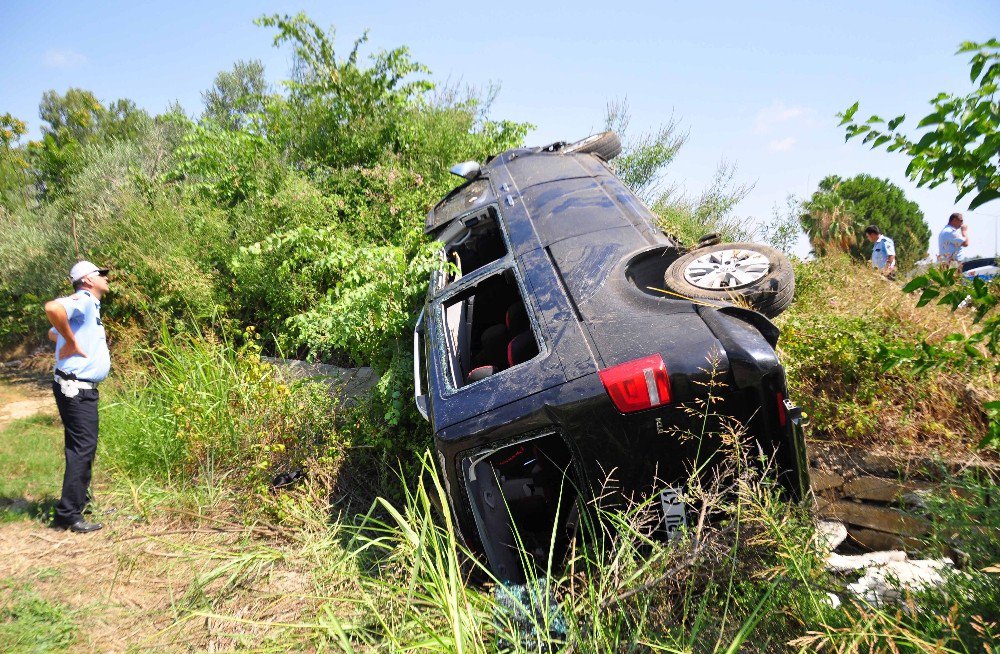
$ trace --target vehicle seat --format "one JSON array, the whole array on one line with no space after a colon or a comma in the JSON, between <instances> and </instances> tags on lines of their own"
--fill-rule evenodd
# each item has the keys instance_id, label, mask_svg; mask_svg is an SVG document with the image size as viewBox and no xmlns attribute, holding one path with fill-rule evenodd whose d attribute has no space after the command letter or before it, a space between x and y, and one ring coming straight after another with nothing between
<instances>
[{"instance_id":1,"label":"vehicle seat","mask_svg":"<svg viewBox=\"0 0 1000 654\"><path fill-rule=\"evenodd\" d=\"M480 335L480 347L472 359L473 367L492 366L496 372L507 367L506 346L508 342L508 332L505 325L501 324L489 327Z\"/></svg>"},{"instance_id":2,"label":"vehicle seat","mask_svg":"<svg viewBox=\"0 0 1000 654\"><path fill-rule=\"evenodd\" d=\"M506 313L506 326L510 334L518 334L529 329L529 321L526 309L522 301L516 301L509 306Z\"/></svg>"},{"instance_id":3,"label":"vehicle seat","mask_svg":"<svg viewBox=\"0 0 1000 654\"><path fill-rule=\"evenodd\" d=\"M487 365L474 368L468 375L466 380L466 384L470 384L477 381L484 379L494 374L497 370L492 366Z\"/></svg>"},{"instance_id":4,"label":"vehicle seat","mask_svg":"<svg viewBox=\"0 0 1000 654\"><path fill-rule=\"evenodd\" d=\"M538 354L538 349L536 341L530 331L524 331L516 336L508 343L507 350L507 361L510 367L529 360Z\"/></svg>"}]
</instances>

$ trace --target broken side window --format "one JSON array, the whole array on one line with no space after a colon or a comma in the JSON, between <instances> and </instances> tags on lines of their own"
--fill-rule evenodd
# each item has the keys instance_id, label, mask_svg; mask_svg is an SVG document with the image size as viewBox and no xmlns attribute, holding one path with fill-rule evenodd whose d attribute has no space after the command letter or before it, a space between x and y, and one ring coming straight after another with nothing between
<instances>
[{"instance_id":1,"label":"broken side window","mask_svg":"<svg viewBox=\"0 0 1000 654\"><path fill-rule=\"evenodd\" d=\"M458 219L442 232L439 239L445 243L444 254L446 259L456 267L458 272L453 272L447 281L451 282L457 279L504 257L507 253L507 245L500 224L498 213L495 207L489 207L484 210Z\"/></svg>"},{"instance_id":2,"label":"broken side window","mask_svg":"<svg viewBox=\"0 0 1000 654\"><path fill-rule=\"evenodd\" d=\"M455 388L459 388L528 361L539 355L539 341L512 269L507 269L487 277L471 287L442 302L444 348Z\"/></svg>"}]
</instances>

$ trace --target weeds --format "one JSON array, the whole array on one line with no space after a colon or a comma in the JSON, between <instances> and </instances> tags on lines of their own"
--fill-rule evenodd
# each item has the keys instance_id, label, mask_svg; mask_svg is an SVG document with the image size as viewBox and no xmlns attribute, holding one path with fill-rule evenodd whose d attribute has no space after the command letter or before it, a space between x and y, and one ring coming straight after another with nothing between
<instances>
[{"instance_id":1,"label":"weeds","mask_svg":"<svg viewBox=\"0 0 1000 654\"><path fill-rule=\"evenodd\" d=\"M244 345L238 347L197 337L172 337L164 330L158 347L144 351L152 366L150 371L140 370L119 386L103 416L102 442L110 464L121 477L137 480L152 479L168 485L201 486L208 489L226 487L237 495L267 493L273 475L302 464L308 458L323 455L329 434L335 431L336 406L324 388L317 389L308 384L288 385L273 367L261 361L253 329L247 331Z\"/></svg>"},{"instance_id":2,"label":"weeds","mask_svg":"<svg viewBox=\"0 0 1000 654\"><path fill-rule=\"evenodd\" d=\"M74 641L75 628L70 612L64 607L39 598L29 586L12 586L9 582L0 582L0 597L4 597L4 602L0 609L0 650L7 654L15 654L54 653L67 651Z\"/></svg>"}]
</instances>

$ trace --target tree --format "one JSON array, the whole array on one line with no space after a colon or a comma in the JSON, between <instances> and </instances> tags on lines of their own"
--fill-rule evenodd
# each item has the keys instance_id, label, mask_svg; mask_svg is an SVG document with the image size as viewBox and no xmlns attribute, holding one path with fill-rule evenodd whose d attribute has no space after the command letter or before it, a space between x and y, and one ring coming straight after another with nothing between
<instances>
[{"instance_id":1,"label":"tree","mask_svg":"<svg viewBox=\"0 0 1000 654\"><path fill-rule=\"evenodd\" d=\"M920 186L928 185L933 188L950 179L958 188L957 202L970 193L976 192L969 206L970 210L1000 197L1000 109L996 98L1000 80L1000 41L994 38L984 43L964 42L955 54L975 52L970 62L970 80L977 88L963 96L942 92L931 100L933 111L918 122L917 129L931 128L917 141L899 131L906 114L897 116L887 122L878 115L872 115L863 124L853 121L859 106L858 102L837 116L841 118L840 125L846 125L846 141L864 135L863 143L872 143L872 148L885 146L889 152L902 152L911 159L906 174Z\"/></svg>"},{"instance_id":2,"label":"tree","mask_svg":"<svg viewBox=\"0 0 1000 654\"><path fill-rule=\"evenodd\" d=\"M871 224L877 225L883 233L893 239L896 246L897 267L903 271L909 270L918 261L926 256L931 233L917 204L906 199L903 190L886 179L875 178L865 173L846 180L834 175L824 178L810 200L804 203L800 221L808 236L816 254L822 256L834 251L846 252L858 258L867 259L871 253L871 245L864 237L864 228Z\"/></svg>"},{"instance_id":3,"label":"tree","mask_svg":"<svg viewBox=\"0 0 1000 654\"><path fill-rule=\"evenodd\" d=\"M0 206L9 210L17 206L25 206L27 202L29 179L27 173L29 166L24 157L24 148L18 143L27 131L26 123L18 119L9 113L0 115Z\"/></svg>"},{"instance_id":4,"label":"tree","mask_svg":"<svg viewBox=\"0 0 1000 654\"><path fill-rule=\"evenodd\" d=\"M612 162L618 176L647 204L653 204L663 193L662 180L664 170L673 160L688 138L688 132L680 132L678 123L672 117L667 123L659 126L653 131L626 137L629 129L630 117L627 101L614 101L607 104L605 123L605 129L614 131L625 140L622 153Z\"/></svg>"},{"instance_id":5,"label":"tree","mask_svg":"<svg viewBox=\"0 0 1000 654\"><path fill-rule=\"evenodd\" d=\"M935 109L917 124L917 128L930 128L917 142L897 131L906 115L899 115L887 122L875 114L862 124L852 121L859 106L858 101L839 116L846 127L846 140L864 135L864 143L872 142L872 149L888 144L887 151L901 152L911 159L906 174L920 185L936 186L950 179L958 188L957 201L975 191L969 210L1000 198L1000 108L997 101L997 92L1000 85L1000 41L994 38L984 43L964 42L956 54L974 52L970 65L970 80L977 87L963 97L941 92L930 102ZM1000 369L1000 285L975 278L969 283L955 267L932 268L911 280L902 290L909 293L920 291L919 306L935 301L956 311L962 308L973 313L974 320L980 327L978 332L950 334L934 344L925 339L917 346L883 353L887 366L909 362L916 373L954 363L956 353L971 366L989 366L994 373ZM986 401L982 407L989 420L987 432L980 443L981 447L1000 448L1000 401ZM886 123L886 132L876 127Z\"/></svg>"},{"instance_id":6,"label":"tree","mask_svg":"<svg viewBox=\"0 0 1000 654\"><path fill-rule=\"evenodd\" d=\"M250 116L263 113L265 106L267 90L267 84L264 78L264 65L258 60L245 61L241 60L234 64L232 71L223 71L217 75L211 88L201 94L205 104L203 119L210 120L228 129L238 130L244 128L250 120Z\"/></svg>"},{"instance_id":7,"label":"tree","mask_svg":"<svg viewBox=\"0 0 1000 654\"><path fill-rule=\"evenodd\" d=\"M42 185L43 193L50 194L65 188L70 174L77 168L82 148L90 143L133 140L149 128L152 119L131 100L120 99L106 107L88 90L70 88L64 96L53 90L45 91L39 106L39 114L42 120L42 140L28 143L34 171Z\"/></svg>"}]
</instances>

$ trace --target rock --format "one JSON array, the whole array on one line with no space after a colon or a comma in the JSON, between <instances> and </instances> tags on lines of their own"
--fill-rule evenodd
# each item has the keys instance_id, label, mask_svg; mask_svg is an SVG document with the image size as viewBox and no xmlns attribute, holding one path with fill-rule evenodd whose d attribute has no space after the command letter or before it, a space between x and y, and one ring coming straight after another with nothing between
<instances>
[{"instance_id":1,"label":"rock","mask_svg":"<svg viewBox=\"0 0 1000 654\"><path fill-rule=\"evenodd\" d=\"M298 360L290 360L267 357L262 357L262 359L278 368L287 379L304 379L325 383L330 389L331 394L344 400L348 400L361 396L377 384L380 379L371 367L351 368L343 368L326 364L314 363Z\"/></svg>"},{"instance_id":2,"label":"rock","mask_svg":"<svg viewBox=\"0 0 1000 654\"><path fill-rule=\"evenodd\" d=\"M823 549L827 551L832 551L842 543L847 538L848 532L846 527L843 523L835 521L818 521L816 527L817 544Z\"/></svg>"},{"instance_id":3,"label":"rock","mask_svg":"<svg viewBox=\"0 0 1000 654\"><path fill-rule=\"evenodd\" d=\"M842 485L845 497L889 503L895 502L907 493L926 490L931 488L931 484L915 482L902 483L897 481L874 476L861 476L850 480Z\"/></svg>"},{"instance_id":4,"label":"rock","mask_svg":"<svg viewBox=\"0 0 1000 654\"><path fill-rule=\"evenodd\" d=\"M915 551L920 549L922 545L918 539L870 529L853 527L847 530L852 540L872 551L895 550Z\"/></svg>"},{"instance_id":5,"label":"rock","mask_svg":"<svg viewBox=\"0 0 1000 654\"><path fill-rule=\"evenodd\" d=\"M813 491L817 493L833 488L843 485L843 476L832 472L817 470L810 470L810 478Z\"/></svg>"},{"instance_id":6,"label":"rock","mask_svg":"<svg viewBox=\"0 0 1000 654\"><path fill-rule=\"evenodd\" d=\"M876 565L884 565L893 561L907 561L907 554L902 551L894 550L875 552L858 555L846 555L831 553L826 561L829 569L835 572L845 572L864 569Z\"/></svg>"},{"instance_id":7,"label":"rock","mask_svg":"<svg viewBox=\"0 0 1000 654\"><path fill-rule=\"evenodd\" d=\"M885 564L868 568L863 576L856 583L846 586L849 590L876 607L901 600L905 590L915 591L944 585L946 572L953 567L953 562L947 558L931 560L914 560L890 561Z\"/></svg>"},{"instance_id":8,"label":"rock","mask_svg":"<svg viewBox=\"0 0 1000 654\"><path fill-rule=\"evenodd\" d=\"M926 521L903 513L895 509L869 505L846 501L835 501L827 504L818 511L820 517L826 519L840 520L847 524L905 536L918 536L926 533L928 528Z\"/></svg>"}]
</instances>

